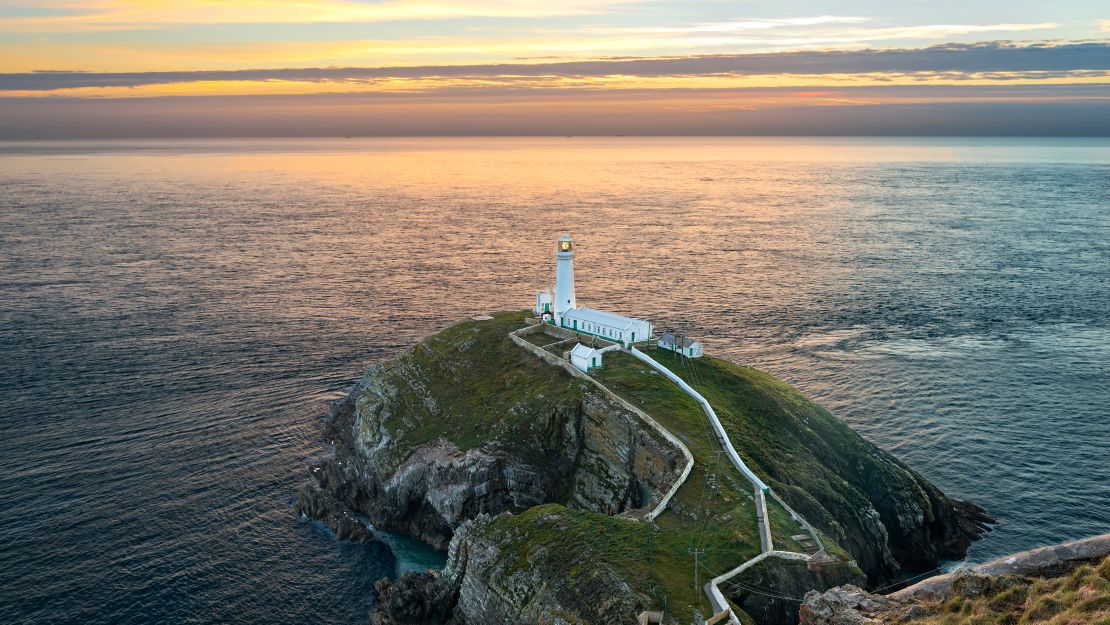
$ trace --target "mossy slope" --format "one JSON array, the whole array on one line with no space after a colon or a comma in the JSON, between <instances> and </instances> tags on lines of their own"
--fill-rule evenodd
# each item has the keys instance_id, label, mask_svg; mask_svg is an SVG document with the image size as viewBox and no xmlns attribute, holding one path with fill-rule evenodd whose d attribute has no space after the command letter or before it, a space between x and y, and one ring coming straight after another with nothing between
<instances>
[{"instance_id":1,"label":"mossy slope","mask_svg":"<svg viewBox=\"0 0 1110 625\"><path fill-rule=\"evenodd\" d=\"M912 625L1110 625L1110 555L1098 563L1081 565L1069 574L1054 578L1036 579L1005 577L996 579L994 583L973 593L957 589L946 601L923 606L924 617L900 621Z\"/></svg>"},{"instance_id":2,"label":"mossy slope","mask_svg":"<svg viewBox=\"0 0 1110 625\"><path fill-rule=\"evenodd\" d=\"M525 509L505 506L517 514L486 517L473 528L474 538L497 547L496 567L507 575L540 565L549 567L544 579L575 597L599 579L619 579L628 596L618 599L657 609L663 605L683 623L696 611L709 612L700 588L695 584L693 551L698 551L698 582L725 571L760 553L750 484L723 458L699 407L671 382L625 353L606 354L604 369L592 373L601 383L643 410L683 441L695 457L695 468L664 514L652 525L604 514L572 497L548 494L541 501L562 502ZM896 553L932 563L954 533L953 504L929 484L789 386L768 375L709 357L690 362L655 350L652 355L693 384L713 405L745 461L823 532L831 555L857 558L875 580L897 572ZM522 313L501 313L491 320L461 322L427 339L395 361L374 371L355 396L357 426L365 453L377 454L392 469L402 468L422 449L446 443L463 452L493 450L533 466L565 464L566 424L588 398L599 393L591 384L547 363L507 339L508 333L522 326ZM773 504L770 510L776 549L803 550L792 537L804 533L782 508Z\"/></svg>"},{"instance_id":3,"label":"mossy slope","mask_svg":"<svg viewBox=\"0 0 1110 625\"><path fill-rule=\"evenodd\" d=\"M888 581L903 569L929 570L942 559L959 559L983 529L981 523L990 520L976 507L952 500L904 464L866 440L820 406L789 385L763 372L708 356L693 361L662 350L649 350L649 354L695 387L710 402L744 461L804 517L850 552L874 583ZM625 354L606 362L613 371L603 374L638 395L649 383L636 383L636 361Z\"/></svg>"}]
</instances>

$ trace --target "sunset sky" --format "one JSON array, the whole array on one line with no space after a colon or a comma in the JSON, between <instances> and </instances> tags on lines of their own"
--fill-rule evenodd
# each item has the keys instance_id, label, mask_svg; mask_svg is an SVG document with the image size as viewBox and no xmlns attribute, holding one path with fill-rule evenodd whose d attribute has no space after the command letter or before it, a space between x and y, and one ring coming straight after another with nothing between
<instances>
[{"instance_id":1,"label":"sunset sky","mask_svg":"<svg viewBox=\"0 0 1110 625\"><path fill-rule=\"evenodd\" d=\"M768 1L507 0L488 2L453 0L307 0L281 1L0 0L0 138L64 137L460 134L831 134L1110 135L1110 4L1100 1Z\"/></svg>"}]
</instances>

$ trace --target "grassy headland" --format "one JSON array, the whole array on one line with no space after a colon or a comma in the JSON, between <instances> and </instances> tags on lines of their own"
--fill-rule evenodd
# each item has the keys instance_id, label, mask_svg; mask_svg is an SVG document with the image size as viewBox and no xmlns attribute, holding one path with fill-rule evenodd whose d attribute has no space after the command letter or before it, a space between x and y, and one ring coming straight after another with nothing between
<instances>
[{"instance_id":1,"label":"grassy headland","mask_svg":"<svg viewBox=\"0 0 1110 625\"><path fill-rule=\"evenodd\" d=\"M710 610L699 584L759 554L760 544L751 484L727 461L702 409L670 380L626 353L606 353L603 368L591 372L595 379L652 417L685 444L695 459L692 472L664 512L653 524L552 503L512 512L476 526L475 531L496 542L508 568L545 566L571 586L604 568L683 622L688 622L695 609L706 615ZM695 387L712 404L732 442L747 464L813 524L830 534L821 536L831 556L848 559L864 554L882 567L890 561L885 532L869 533L860 512L888 505L919 511L924 523L937 522L931 507L951 506L943 495L798 392L770 375L711 357L690 360L662 350L648 350L653 357ZM400 465L414 449L444 438L464 451L490 444L543 465L544 446L536 441L557 440L557 433L538 432L538 415L579 410L587 394L598 392L590 383L540 359L507 339L510 332L524 326L524 312L495 313L492 320L460 322L426 339L389 366L373 372L393 393L387 400L358 396L355 403L377 402L366 410L391 410L390 417L376 420L394 441L393 462ZM782 507L768 500L775 549L803 552L805 548L791 537L806 533ZM526 340L542 347L559 339L534 334Z\"/></svg>"}]
</instances>

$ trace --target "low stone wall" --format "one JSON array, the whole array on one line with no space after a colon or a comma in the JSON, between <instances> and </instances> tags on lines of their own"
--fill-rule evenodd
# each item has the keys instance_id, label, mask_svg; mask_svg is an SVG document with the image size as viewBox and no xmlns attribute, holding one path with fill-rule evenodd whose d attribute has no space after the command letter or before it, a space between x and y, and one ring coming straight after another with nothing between
<instances>
[{"instance_id":1,"label":"low stone wall","mask_svg":"<svg viewBox=\"0 0 1110 625\"><path fill-rule=\"evenodd\" d=\"M558 338L569 339L575 339L581 343L599 348L602 348L620 344L594 335L577 332L573 330L549 324L540 324L528 329L537 328L536 332L543 332Z\"/></svg>"},{"instance_id":2,"label":"low stone wall","mask_svg":"<svg viewBox=\"0 0 1110 625\"><path fill-rule=\"evenodd\" d=\"M567 361L549 352L538 346L533 344L514 333L509 338L516 344L526 349L550 364L561 367L573 374L578 373L582 373ZM534 326L526 329L530 330L539 326Z\"/></svg>"},{"instance_id":3,"label":"low stone wall","mask_svg":"<svg viewBox=\"0 0 1110 625\"><path fill-rule=\"evenodd\" d=\"M616 394L595 379L577 369L568 361L558 357L520 337L545 329L538 325L520 329L509 334L510 340L552 365L561 367L571 375L587 381L592 384L614 402L633 413L657 432L666 440L681 451L686 461L685 466L680 476L656 506L642 517L648 521L652 521L665 510L673 496L686 480L691 472L694 464L693 457L689 450L681 441L643 411ZM566 331L572 335L577 333Z\"/></svg>"},{"instance_id":4,"label":"low stone wall","mask_svg":"<svg viewBox=\"0 0 1110 625\"><path fill-rule=\"evenodd\" d=\"M561 355L563 347L567 347L568 351L573 348L572 343L577 341L574 339L565 339L543 346L543 349L551 352L558 356Z\"/></svg>"}]
</instances>

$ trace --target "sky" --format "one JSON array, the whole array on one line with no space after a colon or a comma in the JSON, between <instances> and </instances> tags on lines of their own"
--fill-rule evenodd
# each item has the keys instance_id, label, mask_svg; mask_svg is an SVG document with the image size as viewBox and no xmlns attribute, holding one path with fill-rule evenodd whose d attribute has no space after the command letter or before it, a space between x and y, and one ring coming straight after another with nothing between
<instances>
[{"instance_id":1,"label":"sky","mask_svg":"<svg viewBox=\"0 0 1110 625\"><path fill-rule=\"evenodd\" d=\"M1101 1L851 0L824 3L811 0L287 0L0 0L0 139L243 136L647 134L984 135L1110 136L1110 2Z\"/></svg>"}]
</instances>

